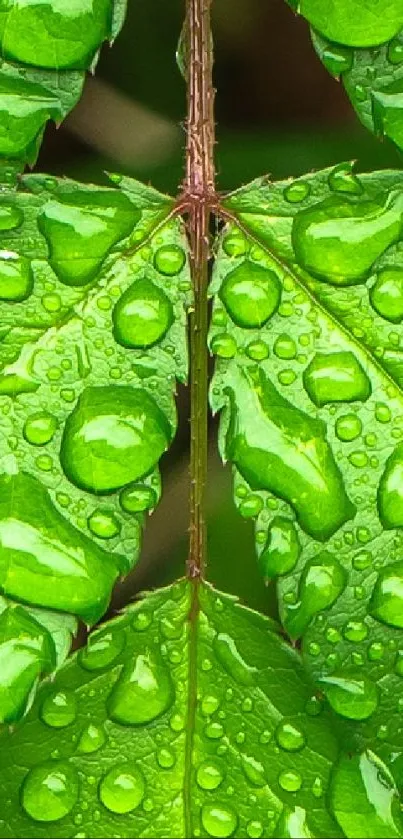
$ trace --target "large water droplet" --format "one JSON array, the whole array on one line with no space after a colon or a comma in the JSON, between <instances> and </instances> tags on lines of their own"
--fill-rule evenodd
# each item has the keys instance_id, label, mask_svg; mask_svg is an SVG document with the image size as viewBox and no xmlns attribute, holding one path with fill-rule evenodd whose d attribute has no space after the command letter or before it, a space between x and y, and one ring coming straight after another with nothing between
<instances>
[{"instance_id":1,"label":"large water droplet","mask_svg":"<svg viewBox=\"0 0 403 839\"><path fill-rule=\"evenodd\" d=\"M307 817L306 810L298 806L292 809L288 807L284 807L280 818L277 824L273 835L277 839L313 839L314 834L310 830L307 823Z\"/></svg>"},{"instance_id":2,"label":"large water droplet","mask_svg":"<svg viewBox=\"0 0 403 839\"><path fill-rule=\"evenodd\" d=\"M402 836L403 826L400 813L399 796L393 778L384 763L372 752L368 750L359 755L348 756L343 754L336 767L331 781L330 799L334 815L342 830L353 839L360 839L364 836L370 839L397 839Z\"/></svg>"},{"instance_id":3,"label":"large water droplet","mask_svg":"<svg viewBox=\"0 0 403 839\"><path fill-rule=\"evenodd\" d=\"M250 686L255 685L256 679L256 668L249 666L241 655L233 638L225 633L220 633L214 638L213 647L216 657L229 675L239 684L246 686Z\"/></svg>"},{"instance_id":4,"label":"large water droplet","mask_svg":"<svg viewBox=\"0 0 403 839\"><path fill-rule=\"evenodd\" d=\"M143 485L134 485L127 487L121 492L119 500L123 510L128 513L134 513L143 512L154 507L157 502L157 496L155 492L151 487Z\"/></svg>"},{"instance_id":5,"label":"large water droplet","mask_svg":"<svg viewBox=\"0 0 403 839\"><path fill-rule=\"evenodd\" d=\"M99 750L106 742L106 735L104 729L100 726L90 723L82 731L77 747L77 752L84 754L91 754Z\"/></svg>"},{"instance_id":6,"label":"large water droplet","mask_svg":"<svg viewBox=\"0 0 403 839\"><path fill-rule=\"evenodd\" d=\"M114 813L123 814L134 811L139 805L144 798L145 790L145 784L143 776L140 770L135 764L122 762L108 771L101 780L99 788L99 796L101 801L107 809Z\"/></svg>"},{"instance_id":7,"label":"large water droplet","mask_svg":"<svg viewBox=\"0 0 403 839\"><path fill-rule=\"evenodd\" d=\"M78 795L78 779L75 769L70 764L56 761L49 761L31 769L25 779L22 787L21 798L23 808L32 819L39 822L51 822L60 820L70 812L76 803Z\"/></svg>"},{"instance_id":8,"label":"large water droplet","mask_svg":"<svg viewBox=\"0 0 403 839\"><path fill-rule=\"evenodd\" d=\"M317 353L312 360L303 375L304 386L310 398L316 405L321 406L330 402L337 402L366 401L371 393L371 384L365 372L352 352L336 352L334 353Z\"/></svg>"},{"instance_id":9,"label":"large water droplet","mask_svg":"<svg viewBox=\"0 0 403 839\"><path fill-rule=\"evenodd\" d=\"M51 635L21 606L6 608L0 615L0 722L12 722L20 717L24 711L31 690L41 673L46 673L52 671L56 665L56 653Z\"/></svg>"},{"instance_id":10,"label":"large water droplet","mask_svg":"<svg viewBox=\"0 0 403 839\"><path fill-rule=\"evenodd\" d=\"M50 254L50 264L62 282L70 286L83 286L93 279L98 273L104 259L114 244L128 235L141 216L123 193L110 190L90 190L82 189L71 192L60 192L57 198L46 203L42 212L38 217L38 224L48 242Z\"/></svg>"},{"instance_id":11,"label":"large water droplet","mask_svg":"<svg viewBox=\"0 0 403 839\"><path fill-rule=\"evenodd\" d=\"M395 449L388 459L382 476L380 481L378 493L378 504L379 514L383 525L386 529L390 529L403 526L403 444L399 444Z\"/></svg>"},{"instance_id":12,"label":"large water droplet","mask_svg":"<svg viewBox=\"0 0 403 839\"><path fill-rule=\"evenodd\" d=\"M337 420L335 428L338 438L344 442L350 442L358 437L362 431L362 423L360 419L356 414L351 413L340 416Z\"/></svg>"},{"instance_id":13,"label":"large water droplet","mask_svg":"<svg viewBox=\"0 0 403 839\"><path fill-rule=\"evenodd\" d=\"M286 751L294 752L299 751L305 746L305 739L304 735L293 723L287 722L282 722L278 727L275 734L278 745Z\"/></svg>"},{"instance_id":14,"label":"large water droplet","mask_svg":"<svg viewBox=\"0 0 403 839\"><path fill-rule=\"evenodd\" d=\"M221 784L224 779L224 775L220 764L215 760L209 759L200 764L197 770L196 778L199 786L205 790L214 790Z\"/></svg>"},{"instance_id":15,"label":"large water droplet","mask_svg":"<svg viewBox=\"0 0 403 839\"><path fill-rule=\"evenodd\" d=\"M379 271L377 277L376 281L370 292L370 297L371 303L375 310L384 318L394 323L400 323L403 318L403 270L400 268L386 268Z\"/></svg>"},{"instance_id":16,"label":"large water droplet","mask_svg":"<svg viewBox=\"0 0 403 839\"><path fill-rule=\"evenodd\" d=\"M324 423L305 414L282 397L261 370L243 368L232 371L233 387L228 389L231 406L231 419L227 435L227 455L235 464L253 490L263 489L273 492L290 503L295 509L299 523L304 530L318 540L326 540L345 522L356 513L346 493L342 478L326 439L326 429Z\"/></svg>"},{"instance_id":17,"label":"large water droplet","mask_svg":"<svg viewBox=\"0 0 403 839\"><path fill-rule=\"evenodd\" d=\"M18 600L31 602L36 605L77 614L88 623L95 622L105 611L113 584L118 574L115 559L74 528L54 507L45 488L33 477L23 472L13 476L1 476L0 481L0 588L6 594Z\"/></svg>"},{"instance_id":18,"label":"large water droplet","mask_svg":"<svg viewBox=\"0 0 403 839\"><path fill-rule=\"evenodd\" d=\"M113 720L124 725L142 725L151 721L158 717L170 708L174 700L174 688L169 671L162 661L150 651L136 656L135 660L126 666L119 680L113 689L108 701L108 713Z\"/></svg>"},{"instance_id":19,"label":"large water droplet","mask_svg":"<svg viewBox=\"0 0 403 839\"><path fill-rule=\"evenodd\" d=\"M343 591L347 582L347 573L335 557L327 551L323 552L307 562L300 580L298 602L293 606L288 607L285 623L288 632L295 638L303 635L310 622L315 615L331 606L337 599Z\"/></svg>"},{"instance_id":20,"label":"large water droplet","mask_svg":"<svg viewBox=\"0 0 403 839\"><path fill-rule=\"evenodd\" d=\"M117 303L113 311L114 335L118 343L128 348L142 348L149 347L161 340L172 324L174 317L172 304L166 294L147 278L141 278L134 283L122 296Z\"/></svg>"},{"instance_id":21,"label":"large water droplet","mask_svg":"<svg viewBox=\"0 0 403 839\"><path fill-rule=\"evenodd\" d=\"M216 839L225 839L232 836L238 824L238 819L234 810L227 805L220 802L203 805L201 813L202 824L208 835Z\"/></svg>"},{"instance_id":22,"label":"large water droplet","mask_svg":"<svg viewBox=\"0 0 403 839\"><path fill-rule=\"evenodd\" d=\"M280 786L284 791L289 792L294 792L298 791L301 787L302 783L302 779L299 773L295 772L291 770L283 770L280 774L278 780Z\"/></svg>"},{"instance_id":23,"label":"large water droplet","mask_svg":"<svg viewBox=\"0 0 403 839\"><path fill-rule=\"evenodd\" d=\"M108 493L144 476L153 469L159 458L166 449L172 435L167 419L155 401L145 390L123 386L90 387L84 391L75 408L66 421L60 452L62 466L68 478L76 485L83 489L101 494Z\"/></svg>"},{"instance_id":24,"label":"large water droplet","mask_svg":"<svg viewBox=\"0 0 403 839\"><path fill-rule=\"evenodd\" d=\"M100 508L93 511L93 512L88 519L88 526L93 535L101 539L110 539L116 537L120 531L120 524L113 512L109 512Z\"/></svg>"},{"instance_id":25,"label":"large water droplet","mask_svg":"<svg viewBox=\"0 0 403 839\"><path fill-rule=\"evenodd\" d=\"M74 693L67 691L53 691L46 696L41 706L40 713L41 719L49 726L53 728L63 728L70 725L76 718L77 703Z\"/></svg>"},{"instance_id":26,"label":"large water droplet","mask_svg":"<svg viewBox=\"0 0 403 839\"><path fill-rule=\"evenodd\" d=\"M336 673L319 679L331 707L340 715L349 719L362 720L369 718L374 712L378 705L378 687L365 674L355 671L349 672L347 668L341 674Z\"/></svg>"},{"instance_id":27,"label":"large water droplet","mask_svg":"<svg viewBox=\"0 0 403 839\"><path fill-rule=\"evenodd\" d=\"M44 412L39 412L28 417L24 426L23 433L26 440L31 444L37 446L42 446L48 443L53 437L57 428L57 421L55 417L48 413Z\"/></svg>"},{"instance_id":28,"label":"large water droplet","mask_svg":"<svg viewBox=\"0 0 403 839\"><path fill-rule=\"evenodd\" d=\"M370 614L379 621L398 628L403 628L403 562L393 563L380 571L373 592L369 608Z\"/></svg>"},{"instance_id":29,"label":"large water droplet","mask_svg":"<svg viewBox=\"0 0 403 839\"><path fill-rule=\"evenodd\" d=\"M13 251L5 250L0 250L0 300L12 302L19 302L25 300L32 292L34 282L30 262L26 257L20 255Z\"/></svg>"},{"instance_id":30,"label":"large water droplet","mask_svg":"<svg viewBox=\"0 0 403 839\"><path fill-rule=\"evenodd\" d=\"M87 67L100 44L110 34L110 0L82 0L78 3L72 4L62 0L33 4L28 0L18 0L18 2L2 3L0 19L0 38L1 52L4 57L37 67L51 68L58 71L65 68L83 69Z\"/></svg>"},{"instance_id":31,"label":"large water droplet","mask_svg":"<svg viewBox=\"0 0 403 839\"><path fill-rule=\"evenodd\" d=\"M87 670L92 671L102 669L111 665L121 653L125 647L126 639L125 633L120 629L112 627L95 631L90 635L86 646L79 651L79 663Z\"/></svg>"},{"instance_id":32,"label":"large water droplet","mask_svg":"<svg viewBox=\"0 0 403 839\"><path fill-rule=\"evenodd\" d=\"M302 267L321 279L338 286L349 285L364 281L376 259L393 243L399 239L402 226L403 192L393 191L382 200L358 202L335 196L331 196L320 203L301 211L295 218L293 223L292 238L297 258Z\"/></svg>"},{"instance_id":33,"label":"large water droplet","mask_svg":"<svg viewBox=\"0 0 403 839\"><path fill-rule=\"evenodd\" d=\"M293 522L285 518L278 516L273 519L269 527L266 545L262 553L259 558L259 566L264 577L266 579L289 573L295 566L298 560L300 553L300 546L298 536Z\"/></svg>"},{"instance_id":34,"label":"large water droplet","mask_svg":"<svg viewBox=\"0 0 403 839\"><path fill-rule=\"evenodd\" d=\"M274 272L249 261L245 261L227 274L221 287L219 294L234 322L239 326L246 328L259 327L266 323L277 309L281 298L281 287L278 279Z\"/></svg>"}]
</instances>

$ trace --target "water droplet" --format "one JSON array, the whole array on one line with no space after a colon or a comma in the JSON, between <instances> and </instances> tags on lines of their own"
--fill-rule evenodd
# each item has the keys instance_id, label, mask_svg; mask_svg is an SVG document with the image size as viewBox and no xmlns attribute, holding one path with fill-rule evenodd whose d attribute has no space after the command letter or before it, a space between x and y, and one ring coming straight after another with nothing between
<instances>
[{"instance_id":1,"label":"water droplet","mask_svg":"<svg viewBox=\"0 0 403 839\"><path fill-rule=\"evenodd\" d=\"M254 820L247 823L246 829L247 835L251 839L260 839L263 833L263 826L261 822L256 820Z\"/></svg>"},{"instance_id":2,"label":"water droplet","mask_svg":"<svg viewBox=\"0 0 403 839\"><path fill-rule=\"evenodd\" d=\"M77 747L77 752L84 754L91 754L99 750L106 742L106 735L103 728L95 724L89 723L82 732Z\"/></svg>"},{"instance_id":3,"label":"water droplet","mask_svg":"<svg viewBox=\"0 0 403 839\"><path fill-rule=\"evenodd\" d=\"M120 531L120 526L119 522L114 514L98 508L99 509L94 510L88 519L88 526L93 535L101 539L109 539L118 535Z\"/></svg>"},{"instance_id":4,"label":"water droplet","mask_svg":"<svg viewBox=\"0 0 403 839\"><path fill-rule=\"evenodd\" d=\"M133 348L144 348L152 346L162 339L172 324L174 319L173 307L165 292L145 277L133 283L122 296L116 304L113 311L114 335L116 341L124 347Z\"/></svg>"},{"instance_id":5,"label":"water droplet","mask_svg":"<svg viewBox=\"0 0 403 839\"><path fill-rule=\"evenodd\" d=\"M76 699L74 694L67 691L54 691L46 696L41 706L40 713L41 719L49 726L55 728L63 728L71 724L76 719Z\"/></svg>"},{"instance_id":6,"label":"water droplet","mask_svg":"<svg viewBox=\"0 0 403 839\"><path fill-rule=\"evenodd\" d=\"M57 428L57 421L55 417L45 412L39 412L28 417L24 426L23 433L26 440L31 444L37 446L41 446L46 444L52 440Z\"/></svg>"},{"instance_id":7,"label":"water droplet","mask_svg":"<svg viewBox=\"0 0 403 839\"><path fill-rule=\"evenodd\" d=\"M374 642L369 646L367 654L370 661L377 661L383 658L384 652L384 645L380 642Z\"/></svg>"},{"instance_id":8,"label":"water droplet","mask_svg":"<svg viewBox=\"0 0 403 839\"><path fill-rule=\"evenodd\" d=\"M375 417L378 422L384 423L388 423L391 419L391 412L389 406L385 404L381 403L377 403L375 409Z\"/></svg>"},{"instance_id":9,"label":"water droplet","mask_svg":"<svg viewBox=\"0 0 403 839\"><path fill-rule=\"evenodd\" d=\"M110 666L121 653L125 647L126 639L125 633L117 628L112 627L106 629L102 628L90 634L86 647L82 648L79 653L79 661L82 667L90 671L98 670Z\"/></svg>"},{"instance_id":10,"label":"water droplet","mask_svg":"<svg viewBox=\"0 0 403 839\"><path fill-rule=\"evenodd\" d=\"M296 805L293 809L285 806L282 812L273 835L282 839L313 839L314 834L310 830L307 823L307 817L306 810Z\"/></svg>"},{"instance_id":11,"label":"water droplet","mask_svg":"<svg viewBox=\"0 0 403 839\"><path fill-rule=\"evenodd\" d=\"M13 251L4 250L0 250L0 300L15 302L20 302L26 299L31 293L33 289L33 276L29 260L25 257L21 256Z\"/></svg>"},{"instance_id":12,"label":"water droplet","mask_svg":"<svg viewBox=\"0 0 403 839\"><path fill-rule=\"evenodd\" d=\"M196 777L198 785L204 790L214 790L224 781L224 775L220 764L216 761L210 759L205 761L198 767Z\"/></svg>"},{"instance_id":13,"label":"water droplet","mask_svg":"<svg viewBox=\"0 0 403 839\"><path fill-rule=\"evenodd\" d=\"M231 257L241 257L246 255L249 249L249 243L241 233L239 230L233 230L223 238L223 248L226 254Z\"/></svg>"},{"instance_id":14,"label":"water droplet","mask_svg":"<svg viewBox=\"0 0 403 839\"><path fill-rule=\"evenodd\" d=\"M394 39L388 44L387 55L388 59L392 65L399 65L403 63L403 44L399 39Z\"/></svg>"},{"instance_id":15,"label":"water droplet","mask_svg":"<svg viewBox=\"0 0 403 839\"><path fill-rule=\"evenodd\" d=\"M341 163L333 169L328 178L329 186L334 192L347 193L356 195L361 193L363 189L359 180L352 170L352 165L349 163ZM348 52L348 57L351 63L351 53Z\"/></svg>"},{"instance_id":16,"label":"water droplet","mask_svg":"<svg viewBox=\"0 0 403 839\"><path fill-rule=\"evenodd\" d=\"M149 628L152 622L152 612L142 609L135 612L133 616L132 623L133 628L137 631L144 631Z\"/></svg>"},{"instance_id":17,"label":"water droplet","mask_svg":"<svg viewBox=\"0 0 403 839\"><path fill-rule=\"evenodd\" d=\"M300 546L298 536L295 528L293 522L282 517L275 517L269 526L268 535L265 547L259 558L259 566L265 579L268 579L289 573L295 566L298 560L300 553Z\"/></svg>"},{"instance_id":18,"label":"water droplet","mask_svg":"<svg viewBox=\"0 0 403 839\"><path fill-rule=\"evenodd\" d=\"M156 252L154 258L154 267L162 274L168 276L178 275L185 265L186 259L185 253L183 249L176 245L162 245Z\"/></svg>"},{"instance_id":19,"label":"water droplet","mask_svg":"<svg viewBox=\"0 0 403 839\"><path fill-rule=\"evenodd\" d=\"M318 406L322 406L330 402L337 402L366 401L371 393L371 385L367 375L352 352L336 352L334 353L317 353L303 374L304 386L311 400Z\"/></svg>"},{"instance_id":20,"label":"water droplet","mask_svg":"<svg viewBox=\"0 0 403 839\"><path fill-rule=\"evenodd\" d=\"M294 752L299 751L305 746L305 738L302 732L293 724L289 722L282 722L278 727L275 734L278 745L286 751Z\"/></svg>"},{"instance_id":21,"label":"water droplet","mask_svg":"<svg viewBox=\"0 0 403 839\"><path fill-rule=\"evenodd\" d=\"M174 688L169 671L161 660L149 650L144 654L137 655L134 661L127 664L119 680L112 690L107 705L109 715L111 719L124 725L142 725L155 719L168 710L174 701Z\"/></svg>"},{"instance_id":22,"label":"water droplet","mask_svg":"<svg viewBox=\"0 0 403 839\"><path fill-rule=\"evenodd\" d=\"M134 484L123 489L119 498L122 509L128 513L136 513L145 511L154 508L157 502L157 496L154 490L150 487L140 484L136 485Z\"/></svg>"},{"instance_id":23,"label":"water droplet","mask_svg":"<svg viewBox=\"0 0 403 839\"><path fill-rule=\"evenodd\" d=\"M264 768L261 762L255 758L249 755L242 755L241 762L242 769L247 779L253 786L261 788L266 785L266 780Z\"/></svg>"},{"instance_id":24,"label":"water droplet","mask_svg":"<svg viewBox=\"0 0 403 839\"><path fill-rule=\"evenodd\" d=\"M303 201L310 193L310 187L309 183L302 181L297 181L292 183L284 189L284 197L288 202L293 203L299 203Z\"/></svg>"},{"instance_id":25,"label":"water droplet","mask_svg":"<svg viewBox=\"0 0 403 839\"><path fill-rule=\"evenodd\" d=\"M209 739L213 740L217 740L222 738L224 734L224 729L221 723L215 722L211 722L206 724L204 730L205 734Z\"/></svg>"},{"instance_id":26,"label":"water droplet","mask_svg":"<svg viewBox=\"0 0 403 839\"><path fill-rule=\"evenodd\" d=\"M400 237L403 205L403 194L397 190L392 192L378 202L368 200L356 203L342 197L332 196L317 204L301 211L293 220L292 239L298 261L302 267L321 279L337 286L349 285L364 281L376 259L393 243Z\"/></svg>"},{"instance_id":27,"label":"water droplet","mask_svg":"<svg viewBox=\"0 0 403 839\"><path fill-rule=\"evenodd\" d=\"M301 576L297 604L288 606L285 622L287 630L293 638L303 635L310 622L315 615L333 605L345 588L347 581L347 573L335 557L327 551L323 551L315 557L308 561Z\"/></svg>"},{"instance_id":28,"label":"water droplet","mask_svg":"<svg viewBox=\"0 0 403 839\"><path fill-rule=\"evenodd\" d=\"M212 353L220 357L228 359L232 358L236 355L237 349L237 344L233 336L223 333L221 333L214 336L211 342L211 349Z\"/></svg>"},{"instance_id":29,"label":"water droplet","mask_svg":"<svg viewBox=\"0 0 403 839\"><path fill-rule=\"evenodd\" d=\"M346 623L343 630L343 634L346 639L353 642L359 642L364 641L368 634L368 627L361 621L351 620Z\"/></svg>"},{"instance_id":30,"label":"water droplet","mask_svg":"<svg viewBox=\"0 0 403 839\"><path fill-rule=\"evenodd\" d=\"M260 496L251 494L244 498L239 506L239 511L241 515L245 518L250 518L255 517L259 515L263 508L263 501Z\"/></svg>"},{"instance_id":31,"label":"water droplet","mask_svg":"<svg viewBox=\"0 0 403 839\"><path fill-rule=\"evenodd\" d=\"M280 774L278 779L280 787L285 791L290 792L294 792L298 791L301 787L302 783L302 779L298 772L290 771L283 770Z\"/></svg>"},{"instance_id":32,"label":"water droplet","mask_svg":"<svg viewBox=\"0 0 403 839\"><path fill-rule=\"evenodd\" d=\"M319 679L330 705L338 714L349 719L362 720L369 718L374 712L378 705L378 687L364 673L350 672L346 669L340 674L336 673Z\"/></svg>"},{"instance_id":33,"label":"water droplet","mask_svg":"<svg viewBox=\"0 0 403 839\"><path fill-rule=\"evenodd\" d=\"M362 423L360 419L356 414L350 413L339 417L336 422L335 430L338 438L344 442L349 442L357 438L362 433Z\"/></svg>"},{"instance_id":34,"label":"water droplet","mask_svg":"<svg viewBox=\"0 0 403 839\"><path fill-rule=\"evenodd\" d=\"M249 666L241 655L233 638L225 633L220 633L214 638L213 645L213 649L218 660L228 674L239 684L246 686L251 686L255 685L256 675L256 668Z\"/></svg>"},{"instance_id":35,"label":"water droplet","mask_svg":"<svg viewBox=\"0 0 403 839\"><path fill-rule=\"evenodd\" d=\"M144 797L145 791L145 784L143 776L139 769L135 764L122 762L108 771L101 780L99 787L99 797L104 806L113 813L122 814L131 812L138 808Z\"/></svg>"},{"instance_id":36,"label":"water droplet","mask_svg":"<svg viewBox=\"0 0 403 839\"><path fill-rule=\"evenodd\" d=\"M384 318L394 323L400 323L403 318L403 270L398 268L385 268L379 272L375 283L370 292L370 297L371 303L375 310Z\"/></svg>"},{"instance_id":37,"label":"water droplet","mask_svg":"<svg viewBox=\"0 0 403 839\"><path fill-rule=\"evenodd\" d=\"M269 357L269 349L267 345L264 341L260 340L256 340L249 343L246 349L246 352L249 358L256 361L262 361Z\"/></svg>"},{"instance_id":38,"label":"water droplet","mask_svg":"<svg viewBox=\"0 0 403 839\"><path fill-rule=\"evenodd\" d=\"M150 472L167 446L172 434L166 418L153 398L144 389L113 385L104 387L92 387L85 390L66 422L60 452L61 465L70 481L80 488L101 494L118 489Z\"/></svg>"},{"instance_id":39,"label":"water droplet","mask_svg":"<svg viewBox=\"0 0 403 839\"><path fill-rule=\"evenodd\" d=\"M403 628L403 561L391 564L383 569L379 574L375 585L370 603L369 610L370 614L378 620L391 626L399 628Z\"/></svg>"},{"instance_id":40,"label":"water droplet","mask_svg":"<svg viewBox=\"0 0 403 839\"><path fill-rule=\"evenodd\" d=\"M276 340L273 347L275 355L279 358L285 360L289 360L295 358L297 353L297 350L295 342L291 337L284 333L283 332Z\"/></svg>"},{"instance_id":41,"label":"water droplet","mask_svg":"<svg viewBox=\"0 0 403 839\"><path fill-rule=\"evenodd\" d=\"M202 807L201 814L202 824L208 835L218 839L225 839L232 836L238 824L238 819L234 810L227 805L217 802L211 804L207 804Z\"/></svg>"},{"instance_id":42,"label":"water droplet","mask_svg":"<svg viewBox=\"0 0 403 839\"><path fill-rule=\"evenodd\" d=\"M215 695L211 694L207 694L202 698L201 709L203 716L210 716L216 712L220 704L219 700Z\"/></svg>"},{"instance_id":43,"label":"water droplet","mask_svg":"<svg viewBox=\"0 0 403 839\"><path fill-rule=\"evenodd\" d=\"M22 805L27 814L37 822L49 822L58 821L71 812L77 800L78 794L78 778L75 770L69 763L50 761L41 764L30 770L24 781L21 795Z\"/></svg>"},{"instance_id":44,"label":"water droplet","mask_svg":"<svg viewBox=\"0 0 403 839\"><path fill-rule=\"evenodd\" d=\"M278 308L281 296L281 287L278 279L274 272L249 261L245 261L227 274L221 287L219 294L233 321L239 326L245 328L259 327L266 323Z\"/></svg>"},{"instance_id":45,"label":"water droplet","mask_svg":"<svg viewBox=\"0 0 403 839\"><path fill-rule=\"evenodd\" d=\"M71 192L66 191L60 192L56 200L51 200L46 203L42 212L38 217L38 224L49 245L50 263L61 282L71 286L83 286L96 277L105 258L114 244L129 234L140 217L140 213L123 193L111 190L89 190L81 188Z\"/></svg>"},{"instance_id":46,"label":"water droplet","mask_svg":"<svg viewBox=\"0 0 403 839\"><path fill-rule=\"evenodd\" d=\"M359 755L342 756L334 771L331 783L330 799L333 812L342 831L355 839L365 836L374 839L381 837L398 839L402 834L403 826L400 815L399 796L393 778L384 763L372 751L368 750Z\"/></svg>"},{"instance_id":47,"label":"water droplet","mask_svg":"<svg viewBox=\"0 0 403 839\"><path fill-rule=\"evenodd\" d=\"M378 504L379 514L383 525L386 529L390 529L403 526L403 444L399 444L387 460L384 472L380 481L378 493Z\"/></svg>"},{"instance_id":48,"label":"water droplet","mask_svg":"<svg viewBox=\"0 0 403 839\"><path fill-rule=\"evenodd\" d=\"M11 230L17 228L22 224L24 217L22 210L16 204L7 204L2 202L0 205L0 231Z\"/></svg>"},{"instance_id":49,"label":"water droplet","mask_svg":"<svg viewBox=\"0 0 403 839\"><path fill-rule=\"evenodd\" d=\"M81 617L88 623L94 623L105 611L118 570L114 558L74 528L59 512L51 501L48 492L37 479L21 472L11 476L0 476L0 564L2 568L2 589L5 594L18 600L29 601L37 606L71 612Z\"/></svg>"},{"instance_id":50,"label":"water droplet","mask_svg":"<svg viewBox=\"0 0 403 839\"><path fill-rule=\"evenodd\" d=\"M164 769L170 769L174 766L176 762L176 758L174 752L169 748L164 747L158 750L157 755L157 761L159 766Z\"/></svg>"},{"instance_id":51,"label":"water droplet","mask_svg":"<svg viewBox=\"0 0 403 839\"><path fill-rule=\"evenodd\" d=\"M231 409L231 419L227 433L226 452L253 490L269 490L293 505L301 527L310 535L322 541L328 538L345 522L355 514L355 509L347 497L342 478L326 439L324 424L301 411L281 396L261 370L246 367L231 371L232 386L228 390ZM252 414L254 423L249 422ZM311 503L315 495L315 504Z\"/></svg>"}]
</instances>

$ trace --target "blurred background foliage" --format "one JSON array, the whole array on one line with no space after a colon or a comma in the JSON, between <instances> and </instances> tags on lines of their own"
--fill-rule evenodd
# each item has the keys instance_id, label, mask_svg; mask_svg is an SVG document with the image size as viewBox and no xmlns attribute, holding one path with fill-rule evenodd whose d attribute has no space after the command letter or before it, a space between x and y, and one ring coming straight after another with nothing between
<instances>
[{"instance_id":1,"label":"blurred background foliage","mask_svg":"<svg viewBox=\"0 0 403 839\"><path fill-rule=\"evenodd\" d=\"M228 191L264 173L275 179L294 176L345 160L357 160L357 171L401 166L401 156L391 144L381 142L359 125L341 85L329 76L314 53L307 23L296 17L283 0L213 0L214 22L218 189ZM184 0L130 0L126 25L112 48L103 48L96 78L89 76L82 101L59 130L49 126L36 169L60 175L66 174L84 181L105 182L104 170L125 172L174 195L182 179L185 105L185 84L176 66L175 53L184 15ZM188 449L188 397L183 387L178 394L179 430L174 447L163 463L165 493L160 506L148 523L142 560L132 575L118 587L112 608L120 607L139 591L169 582L183 572L187 549ZM232 503L230 470L221 468L216 451L216 427L212 422L209 499L209 580L219 587L237 595L250 606L275 615L275 593L262 584L254 557L252 523L241 520Z\"/></svg>"}]
</instances>

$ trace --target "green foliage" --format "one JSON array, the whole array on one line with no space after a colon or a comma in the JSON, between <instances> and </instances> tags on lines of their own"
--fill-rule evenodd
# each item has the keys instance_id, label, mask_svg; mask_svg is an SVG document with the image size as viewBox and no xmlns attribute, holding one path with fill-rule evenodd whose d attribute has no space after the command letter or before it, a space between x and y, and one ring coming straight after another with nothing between
<instances>
[{"instance_id":1,"label":"green foliage","mask_svg":"<svg viewBox=\"0 0 403 839\"><path fill-rule=\"evenodd\" d=\"M94 626L106 611L115 582L137 564L145 515L156 506L160 493L159 461L176 431L175 389L187 376L186 317L192 305L190 255L180 211L186 204L186 188L180 203L134 181L112 174L109 188L17 172L35 159L47 119L62 120L80 96L85 68L93 67L102 40L115 38L124 17L124 0L54 0L34 6L29 0L0 0L0 147L2 182L0 197L0 721L0 731L1 837L171 836L248 837L402 837L400 793L403 783L403 536L403 354L403 179L399 170L357 175L349 162L281 184L262 178L209 206L226 222L214 245L215 261L210 292L213 302L209 346L217 361L210 391L213 412L221 411L220 446L222 457L234 464L235 502L244 519L253 521L261 580L275 591L279 624L247 609L202 581L193 562L193 577L151 594L90 634L87 645L66 661L78 620ZM312 24L315 49L332 74L340 76L364 125L403 146L403 14L400 1L301 0L297 10ZM182 64L191 61L185 26L181 46ZM192 481L199 481L199 463L193 464Z\"/></svg>"}]
</instances>

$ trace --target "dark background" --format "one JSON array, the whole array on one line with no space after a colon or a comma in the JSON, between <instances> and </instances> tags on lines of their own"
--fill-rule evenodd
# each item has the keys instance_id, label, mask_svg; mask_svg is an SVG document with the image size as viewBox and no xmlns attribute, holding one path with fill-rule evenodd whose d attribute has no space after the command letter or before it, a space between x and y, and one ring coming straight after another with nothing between
<instances>
[{"instance_id":1,"label":"dark background","mask_svg":"<svg viewBox=\"0 0 403 839\"><path fill-rule=\"evenodd\" d=\"M401 159L392 145L380 142L360 126L341 84L330 77L314 53L307 24L293 13L283 0L213 0L216 99L218 188L226 191L267 172L275 179L294 176L345 160L357 159L357 169L364 170L401 165ZM184 0L130 0L126 25L112 48L104 46L95 79L89 77L82 102L59 130L49 127L37 166L39 170L76 177L84 181L105 182L103 170L123 171L168 192L175 193L182 177L185 105L185 85L176 65L175 53L184 15ZM188 404L186 390L180 389L178 403L181 420L173 451L163 460L164 490L163 501L148 523L142 559L132 576L116 592L114 607L121 605L139 590L164 583L183 573L187 545L188 451ZM273 595L260 580L254 556L252 524L243 521L236 512L231 499L231 474L220 466L216 452L215 428L212 424L209 502L209 579L219 587L239 595L249 605L271 613L275 609Z\"/></svg>"}]
</instances>

